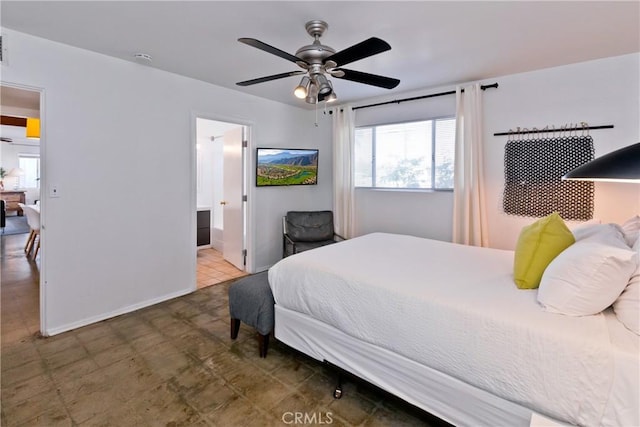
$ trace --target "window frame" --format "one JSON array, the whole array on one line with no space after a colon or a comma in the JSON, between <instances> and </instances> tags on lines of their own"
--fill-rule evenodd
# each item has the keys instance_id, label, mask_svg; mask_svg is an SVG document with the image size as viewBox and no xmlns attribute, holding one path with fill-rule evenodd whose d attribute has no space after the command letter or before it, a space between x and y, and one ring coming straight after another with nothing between
<instances>
[{"instance_id":1,"label":"window frame","mask_svg":"<svg viewBox=\"0 0 640 427\"><path fill-rule=\"evenodd\" d=\"M432 187L428 188L392 187L365 186L361 186L354 184L354 188L358 189L378 191L411 192L453 192L455 188L436 188L433 186L436 181L435 175L436 173L435 163L436 159L436 125L431 125L431 179ZM354 131L354 139L355 133L358 129L371 129L372 136L371 139L372 161L371 182L375 185L377 172L376 155L376 135L375 128L378 127L393 125L400 125L412 123L427 122L429 121L434 122L441 120L457 120L456 114L430 118L406 120L406 121L380 123L367 125L355 126ZM454 163L455 161L455 135L454 137ZM354 176L355 174L355 162L354 164ZM355 158L355 150L354 152L354 160Z\"/></svg>"},{"instance_id":2,"label":"window frame","mask_svg":"<svg viewBox=\"0 0 640 427\"><path fill-rule=\"evenodd\" d=\"M18 163L20 167L21 159L37 159L37 175L35 179L36 187L28 187L26 181L25 175L19 177L19 187L27 189L40 189L40 183L41 175L40 177L41 163L41 159L40 154L32 153L19 153L17 157L18 157Z\"/></svg>"}]
</instances>

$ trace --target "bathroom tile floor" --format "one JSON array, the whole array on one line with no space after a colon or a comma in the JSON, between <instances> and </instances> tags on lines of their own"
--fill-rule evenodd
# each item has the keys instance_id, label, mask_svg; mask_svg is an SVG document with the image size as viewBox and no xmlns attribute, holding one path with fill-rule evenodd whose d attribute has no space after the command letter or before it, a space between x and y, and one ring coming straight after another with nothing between
<instances>
[{"instance_id":1,"label":"bathroom tile floor","mask_svg":"<svg viewBox=\"0 0 640 427\"><path fill-rule=\"evenodd\" d=\"M350 380L343 383L343 397L336 401L332 396L337 374L324 365L272 339L267 358L259 358L255 331L243 324L236 341L229 339L228 288L234 279L200 289L188 295L94 324L47 338L39 336L38 262L27 260L22 250L27 236L16 235L1 237L1 426L264 426L295 425L296 419L310 425L363 426L400 426L443 425L440 421L360 381Z\"/></svg>"},{"instance_id":2,"label":"bathroom tile floor","mask_svg":"<svg viewBox=\"0 0 640 427\"><path fill-rule=\"evenodd\" d=\"M230 263L224 260L222 253L212 248L207 248L197 250L197 285L198 289L224 282L229 280L247 275L247 273L238 269Z\"/></svg>"}]
</instances>

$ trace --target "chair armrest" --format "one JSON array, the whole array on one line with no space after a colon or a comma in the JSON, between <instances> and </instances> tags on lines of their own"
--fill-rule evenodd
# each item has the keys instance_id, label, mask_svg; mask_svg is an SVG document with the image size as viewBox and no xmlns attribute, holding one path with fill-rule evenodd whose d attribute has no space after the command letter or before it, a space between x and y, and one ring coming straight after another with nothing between
<instances>
[{"instance_id":1,"label":"chair armrest","mask_svg":"<svg viewBox=\"0 0 640 427\"><path fill-rule=\"evenodd\" d=\"M291 245L292 249L292 254L295 254L296 252L296 242L293 241L287 234L283 234L284 245L283 252L283 257L286 256L286 246L288 242Z\"/></svg>"}]
</instances>

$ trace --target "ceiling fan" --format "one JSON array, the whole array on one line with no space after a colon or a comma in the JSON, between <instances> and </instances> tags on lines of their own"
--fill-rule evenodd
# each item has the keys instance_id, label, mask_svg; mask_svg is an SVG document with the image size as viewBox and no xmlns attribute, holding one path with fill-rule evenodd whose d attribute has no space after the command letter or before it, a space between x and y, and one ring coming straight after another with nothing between
<instances>
[{"instance_id":1,"label":"ceiling fan","mask_svg":"<svg viewBox=\"0 0 640 427\"><path fill-rule=\"evenodd\" d=\"M313 44L302 47L293 55L253 38L239 38L238 41L295 63L304 70L293 71L244 81L235 83L240 86L247 86L297 75L304 75L300 83L294 90L294 95L310 104L325 100L331 102L337 99L333 86L327 75L337 78L389 89L395 88L400 82L398 79L346 69L341 66L392 49L388 43L376 37L372 37L364 41L338 52L328 46L321 44L320 38L328 28L328 24L320 20L313 20L306 23L305 27L308 34L314 38Z\"/></svg>"}]
</instances>

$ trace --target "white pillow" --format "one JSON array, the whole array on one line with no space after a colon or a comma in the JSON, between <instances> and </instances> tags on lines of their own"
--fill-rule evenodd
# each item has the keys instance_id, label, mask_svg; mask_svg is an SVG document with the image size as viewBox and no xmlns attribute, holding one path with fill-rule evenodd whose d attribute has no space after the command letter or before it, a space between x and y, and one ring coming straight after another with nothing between
<instances>
[{"instance_id":1,"label":"white pillow","mask_svg":"<svg viewBox=\"0 0 640 427\"><path fill-rule=\"evenodd\" d=\"M624 223L623 223L621 227L625 237L627 243L631 248L637 242L640 236L640 216L636 215L628 220Z\"/></svg>"},{"instance_id":2,"label":"white pillow","mask_svg":"<svg viewBox=\"0 0 640 427\"><path fill-rule=\"evenodd\" d=\"M576 241L588 241L600 243L626 249L630 248L627 243L622 228L616 224L611 223L609 224L598 224L581 226L571 231Z\"/></svg>"},{"instance_id":3,"label":"white pillow","mask_svg":"<svg viewBox=\"0 0 640 427\"><path fill-rule=\"evenodd\" d=\"M614 311L617 317L627 328L640 336L640 239L637 239L633 248L638 264L626 288L613 304Z\"/></svg>"},{"instance_id":4,"label":"white pillow","mask_svg":"<svg viewBox=\"0 0 640 427\"><path fill-rule=\"evenodd\" d=\"M570 230L572 231L579 228L588 227L592 225L601 224L602 222L600 219L595 218L585 221L577 221L565 220L565 223Z\"/></svg>"},{"instance_id":5,"label":"white pillow","mask_svg":"<svg viewBox=\"0 0 640 427\"><path fill-rule=\"evenodd\" d=\"M578 316L597 314L612 304L620 295L627 285L632 274L637 266L636 254L629 248L622 248L587 239L573 244L558 255L549 265L543 275L538 291L538 301L546 311L565 315Z\"/></svg>"}]
</instances>

